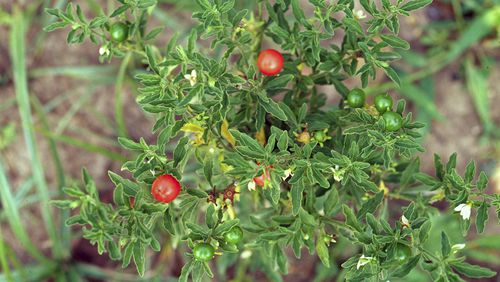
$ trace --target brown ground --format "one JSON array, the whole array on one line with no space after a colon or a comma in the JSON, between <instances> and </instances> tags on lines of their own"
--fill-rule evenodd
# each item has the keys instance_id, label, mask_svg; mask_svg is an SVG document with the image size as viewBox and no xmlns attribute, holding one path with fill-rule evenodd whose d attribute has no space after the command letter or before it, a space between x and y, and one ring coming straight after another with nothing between
<instances>
[{"instance_id":1,"label":"brown ground","mask_svg":"<svg viewBox=\"0 0 500 282\"><path fill-rule=\"evenodd\" d=\"M482 167L492 172L497 163L498 154L491 145L480 145L481 125L475 112L470 95L464 86L462 77L455 79L459 70L458 65L453 65L436 74L436 104L445 118L442 122L432 122L431 132L424 142L427 153L422 154L423 170L432 171L432 152L436 152L445 159L453 152L459 152L459 166L462 171L468 159L476 159ZM100 144L114 151L120 152L119 148L111 143L117 138L112 128L103 127L93 111L113 120L114 90L112 85L97 86L96 91L72 119L64 134L83 139L89 143ZM35 56L31 49L27 58L27 66L29 70L46 67L64 66L97 65L98 47L90 43L68 47L65 42L67 29L48 34L43 46L43 50ZM69 91L73 97L60 104L48 114L50 126L54 129L59 120L64 116L74 101L88 90L88 82L60 76L43 76L29 79L30 94L38 98L43 105ZM79 179L82 166L87 168L104 194L108 194L113 188L107 176L107 170L119 171L120 164L103 157L66 144L59 143L58 147L68 178ZM30 161L26 151L16 107L0 110L0 128L13 121L17 126L17 139L1 155L13 187L18 187L30 174ZM0 106L15 98L8 54L8 31L4 25L0 30ZM129 134L136 139L141 136L152 138L150 131L152 124L151 120L144 116L136 104L131 91L127 90L125 94L125 113ZM28 228L34 241L39 242L41 247L49 248L49 243L45 237L41 220L33 220L39 216L38 209L31 207L23 211L23 221L33 223ZM107 257L98 258L93 248L84 241L75 242L75 253L76 259L102 265L107 264ZM38 144L46 175L50 184L55 185L55 177L45 136L38 135ZM314 259L301 260L301 268L296 268L296 262L290 268L289 281L307 281L307 277L299 278L301 273L307 275L314 271ZM500 67L494 66L490 78L491 106L500 103L500 87L497 83L500 79ZM420 25L426 21L425 12L416 17L411 18L405 24L412 33L405 34L408 40L418 38ZM6 240L18 254L22 254L22 248L10 233L5 233ZM32 38L40 31L37 25L31 26L28 38ZM496 122L500 125L500 112L492 109ZM81 134L83 128L96 134ZM499 231L489 230L489 234ZM498 185L495 191L500 192Z\"/></svg>"}]
</instances>

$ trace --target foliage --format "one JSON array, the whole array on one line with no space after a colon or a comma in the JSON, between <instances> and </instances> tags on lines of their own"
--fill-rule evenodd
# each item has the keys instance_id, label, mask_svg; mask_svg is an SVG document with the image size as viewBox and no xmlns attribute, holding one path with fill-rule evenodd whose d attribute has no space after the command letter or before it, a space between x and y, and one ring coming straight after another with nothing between
<instances>
[{"instance_id":1,"label":"foliage","mask_svg":"<svg viewBox=\"0 0 500 282\"><path fill-rule=\"evenodd\" d=\"M348 281L384 281L406 276L415 267L426 270L434 281L463 281L459 275L478 278L496 275L488 269L466 263L458 246L443 231L440 249L430 249L425 245L431 228L430 216L438 209L433 204L442 202L462 215L461 228L465 235L471 226L470 210L477 211L475 225L478 232L484 231L488 208L493 205L500 216L500 196L486 194L487 177L482 172L477 179L474 161L469 163L463 176L456 171L457 155L453 154L445 164L436 155L434 176L419 172L420 162L415 153L423 150L418 141L423 124L412 121L411 113L405 114L405 101L397 101L395 113L403 116L402 129L393 131L386 130L385 121L372 105L351 109L343 101L337 106L326 105L327 95L318 91L317 85L333 85L344 99L350 91L344 81L349 78L359 78L362 87L367 87L380 68L397 85L401 81L390 63L400 56L390 48L408 49L410 44L399 37L399 17L429 4L431 0L381 1L360 0L360 4L369 17L354 9L354 1L310 0L309 7L315 12L308 16L299 0L258 1L256 14L246 10L234 10L234 1L197 0L200 10L192 14L200 22L191 32L186 46L177 44L177 36L173 36L165 48L154 46L153 41L163 28L146 31L149 17L157 3L153 0L120 0L121 7L88 20L78 6L68 5L65 10L47 9L59 20L46 27L47 31L70 26L67 43L81 43L87 38L101 46L100 57L103 61L133 53L146 62L149 68L135 77L141 84L137 101L144 111L156 117L153 130L157 135L156 145L120 137L119 142L125 148L136 153L135 159L124 163L122 169L131 173L129 180L111 171L109 175L115 186L113 204L102 202L92 179L84 170L84 185L65 188L65 193L72 198L53 201L60 208L79 208L79 213L65 221L69 225L83 225L83 236L98 247L99 254L107 252L111 259L120 260L125 268L133 260L140 275L146 272L146 249L159 251L162 247L159 239L166 230L174 243L184 242L192 249L199 243L210 243L219 254L244 252L251 255L273 280L279 280L272 271L288 272L286 246L299 258L304 247L311 253L316 253L323 264L329 268L335 259L331 254L336 240L348 239L360 252L342 263ZM265 77L258 73L256 61L263 41L268 39L282 50L285 58L284 70L277 76ZM162 174L172 174L184 184L180 196L170 204L157 203L150 193L152 181ZM213 274L208 261L195 259L189 251L179 281L187 281L190 275L195 282ZM128 24L128 39L122 43L110 40L109 27L119 21ZM231 244L225 241L225 234L237 225L244 230L244 244ZM255 187L254 178L264 174L264 187ZM400 249L407 246L411 255L402 261ZM183 179L193 168L196 172L195 179ZM310 138L310 132L319 137L323 131L329 138ZM173 152L167 151L167 143L176 142ZM211 50L200 48L209 43Z\"/></svg>"}]
</instances>

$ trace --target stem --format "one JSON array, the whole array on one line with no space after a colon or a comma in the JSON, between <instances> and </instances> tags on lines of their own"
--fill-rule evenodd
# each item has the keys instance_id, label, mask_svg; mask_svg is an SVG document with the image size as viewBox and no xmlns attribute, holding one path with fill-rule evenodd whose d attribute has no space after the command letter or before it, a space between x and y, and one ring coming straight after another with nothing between
<instances>
[{"instance_id":1,"label":"stem","mask_svg":"<svg viewBox=\"0 0 500 282\"><path fill-rule=\"evenodd\" d=\"M120 66L115 86L115 120L117 124L118 128L118 136L124 137L128 137L128 132L126 126L123 113L123 84L124 82L126 69L129 64L131 58L132 53L128 52L125 56Z\"/></svg>"}]
</instances>

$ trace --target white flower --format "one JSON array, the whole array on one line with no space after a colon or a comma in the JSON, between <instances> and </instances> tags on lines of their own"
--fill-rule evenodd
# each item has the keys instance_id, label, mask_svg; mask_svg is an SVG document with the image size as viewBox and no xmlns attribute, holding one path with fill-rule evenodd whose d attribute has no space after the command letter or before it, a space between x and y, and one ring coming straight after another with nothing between
<instances>
[{"instance_id":1,"label":"white flower","mask_svg":"<svg viewBox=\"0 0 500 282\"><path fill-rule=\"evenodd\" d=\"M469 203L463 203L457 206L454 210L458 212L460 212L460 214L464 220L469 220L470 218L472 205L469 201Z\"/></svg>"},{"instance_id":2,"label":"white flower","mask_svg":"<svg viewBox=\"0 0 500 282\"><path fill-rule=\"evenodd\" d=\"M337 164L335 167L336 168L330 168L334 176L334 180L338 182L342 181L343 177L345 173L345 170L340 168Z\"/></svg>"},{"instance_id":3,"label":"white flower","mask_svg":"<svg viewBox=\"0 0 500 282\"><path fill-rule=\"evenodd\" d=\"M293 174L290 168L288 170L287 168L284 172L284 176L281 178L284 180L290 176L293 176Z\"/></svg>"},{"instance_id":4,"label":"white flower","mask_svg":"<svg viewBox=\"0 0 500 282\"><path fill-rule=\"evenodd\" d=\"M357 265L357 269L358 269L363 266L375 260L373 257L365 257L364 254L359 258Z\"/></svg>"},{"instance_id":5,"label":"white flower","mask_svg":"<svg viewBox=\"0 0 500 282\"><path fill-rule=\"evenodd\" d=\"M242 259L246 259L250 257L251 257L252 253L252 251L248 250L244 250L240 255L240 256Z\"/></svg>"},{"instance_id":6,"label":"white flower","mask_svg":"<svg viewBox=\"0 0 500 282\"><path fill-rule=\"evenodd\" d=\"M366 15L365 15L363 10L353 10L353 13L356 19L362 19L366 18Z\"/></svg>"},{"instance_id":7,"label":"white flower","mask_svg":"<svg viewBox=\"0 0 500 282\"><path fill-rule=\"evenodd\" d=\"M402 214L401 221L404 227L409 227L410 224L409 223L408 219L403 215Z\"/></svg>"},{"instance_id":8,"label":"white flower","mask_svg":"<svg viewBox=\"0 0 500 282\"><path fill-rule=\"evenodd\" d=\"M254 181L250 181L247 186L248 190L250 191L254 191L256 188L256 183Z\"/></svg>"},{"instance_id":9,"label":"white flower","mask_svg":"<svg viewBox=\"0 0 500 282\"><path fill-rule=\"evenodd\" d=\"M197 74L196 70L193 69L191 72L191 74L188 74L184 75L184 78L188 80L189 80L189 81L192 87L193 86L196 84L197 80Z\"/></svg>"},{"instance_id":10,"label":"white flower","mask_svg":"<svg viewBox=\"0 0 500 282\"><path fill-rule=\"evenodd\" d=\"M110 54L110 50L106 47L108 46L103 46L99 48L99 53L102 57L104 55L108 56Z\"/></svg>"},{"instance_id":11,"label":"white flower","mask_svg":"<svg viewBox=\"0 0 500 282\"><path fill-rule=\"evenodd\" d=\"M464 244L456 244L451 247L452 251L453 254L457 253L460 250L464 249L466 245Z\"/></svg>"}]
</instances>

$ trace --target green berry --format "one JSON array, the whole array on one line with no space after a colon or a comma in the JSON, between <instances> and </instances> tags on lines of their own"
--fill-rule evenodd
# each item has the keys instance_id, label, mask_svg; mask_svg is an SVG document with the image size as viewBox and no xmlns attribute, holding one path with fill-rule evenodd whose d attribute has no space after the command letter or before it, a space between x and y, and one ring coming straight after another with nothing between
<instances>
[{"instance_id":1,"label":"green berry","mask_svg":"<svg viewBox=\"0 0 500 282\"><path fill-rule=\"evenodd\" d=\"M128 26L125 24L121 22L117 22L112 25L110 29L110 34L113 41L118 42L122 42L126 40L128 36Z\"/></svg>"},{"instance_id":2,"label":"green berry","mask_svg":"<svg viewBox=\"0 0 500 282\"><path fill-rule=\"evenodd\" d=\"M193 251L193 255L196 260L201 261L208 261L212 259L214 255L215 251L213 246L207 243L199 243L194 247Z\"/></svg>"},{"instance_id":3,"label":"green berry","mask_svg":"<svg viewBox=\"0 0 500 282\"><path fill-rule=\"evenodd\" d=\"M347 97L347 104L352 108L360 108L364 106L365 102L365 94L363 90L358 88L357 88L350 91Z\"/></svg>"},{"instance_id":4,"label":"green berry","mask_svg":"<svg viewBox=\"0 0 500 282\"><path fill-rule=\"evenodd\" d=\"M237 244L242 240L243 236L243 231L240 227L236 226L234 227L224 234L224 240L228 243L233 244Z\"/></svg>"},{"instance_id":5,"label":"green berry","mask_svg":"<svg viewBox=\"0 0 500 282\"><path fill-rule=\"evenodd\" d=\"M382 114L388 111L391 111L393 106L393 99L387 94L380 94L375 97L375 106L377 110L380 114Z\"/></svg>"},{"instance_id":6,"label":"green berry","mask_svg":"<svg viewBox=\"0 0 500 282\"><path fill-rule=\"evenodd\" d=\"M403 121L402 116L398 113L390 111L389 112L385 112L382 116L385 122L385 126L386 130L391 131L397 131L402 128Z\"/></svg>"}]
</instances>

